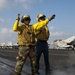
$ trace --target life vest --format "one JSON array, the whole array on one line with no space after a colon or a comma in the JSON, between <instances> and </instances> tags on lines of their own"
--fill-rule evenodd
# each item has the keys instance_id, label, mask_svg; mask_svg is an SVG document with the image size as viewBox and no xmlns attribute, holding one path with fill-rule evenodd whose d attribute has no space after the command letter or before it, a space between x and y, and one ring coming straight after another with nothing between
<instances>
[{"instance_id":1,"label":"life vest","mask_svg":"<svg viewBox=\"0 0 75 75\"><path fill-rule=\"evenodd\" d=\"M32 25L27 26L23 24L23 26L22 24L20 28L21 32L22 33L18 34L18 45L22 45L29 46L29 45L34 46L35 44L35 34L34 36Z\"/></svg>"},{"instance_id":2,"label":"life vest","mask_svg":"<svg viewBox=\"0 0 75 75\"><path fill-rule=\"evenodd\" d=\"M46 26L41 29L40 30L38 34L37 33L36 37L38 40L47 41L48 39L50 34L47 26Z\"/></svg>"}]
</instances>

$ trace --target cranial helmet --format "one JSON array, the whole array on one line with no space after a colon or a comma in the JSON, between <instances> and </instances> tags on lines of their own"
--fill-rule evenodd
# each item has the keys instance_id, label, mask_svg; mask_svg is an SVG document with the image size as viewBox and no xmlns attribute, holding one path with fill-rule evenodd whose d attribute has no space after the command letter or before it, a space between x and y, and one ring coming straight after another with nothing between
<instances>
[{"instance_id":1,"label":"cranial helmet","mask_svg":"<svg viewBox=\"0 0 75 75\"><path fill-rule=\"evenodd\" d=\"M22 16L21 21L23 23L25 22L23 21L27 18L31 20L30 16L26 14Z\"/></svg>"},{"instance_id":2,"label":"cranial helmet","mask_svg":"<svg viewBox=\"0 0 75 75\"><path fill-rule=\"evenodd\" d=\"M47 17L43 14L38 14L37 18L35 19L39 20L39 18L44 17L46 18Z\"/></svg>"}]
</instances>

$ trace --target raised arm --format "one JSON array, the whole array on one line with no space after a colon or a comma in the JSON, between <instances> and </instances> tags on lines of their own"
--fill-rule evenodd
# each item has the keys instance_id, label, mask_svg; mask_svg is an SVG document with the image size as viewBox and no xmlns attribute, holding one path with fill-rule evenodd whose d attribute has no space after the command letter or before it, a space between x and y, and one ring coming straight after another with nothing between
<instances>
[{"instance_id":1,"label":"raised arm","mask_svg":"<svg viewBox=\"0 0 75 75\"><path fill-rule=\"evenodd\" d=\"M39 30L48 24L51 20L55 18L55 15L52 15L51 17L43 21L39 22L35 24L33 24L34 30Z\"/></svg>"},{"instance_id":2,"label":"raised arm","mask_svg":"<svg viewBox=\"0 0 75 75\"><path fill-rule=\"evenodd\" d=\"M16 20L13 26L13 30L16 31L18 31L20 26L19 22L20 18L20 14L18 14L16 18Z\"/></svg>"}]
</instances>

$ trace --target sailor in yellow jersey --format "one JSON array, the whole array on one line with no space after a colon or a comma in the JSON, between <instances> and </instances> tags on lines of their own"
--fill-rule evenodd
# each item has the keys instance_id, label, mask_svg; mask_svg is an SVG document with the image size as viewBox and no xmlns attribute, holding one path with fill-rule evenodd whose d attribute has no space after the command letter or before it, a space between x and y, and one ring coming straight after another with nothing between
<instances>
[{"instance_id":1,"label":"sailor in yellow jersey","mask_svg":"<svg viewBox=\"0 0 75 75\"><path fill-rule=\"evenodd\" d=\"M36 59L35 48L35 44L36 44L35 40L35 36L33 32L32 25L29 25L31 20L30 16L26 14L24 16L23 14L21 21L23 23L19 24L20 19L19 14L17 17L13 27L13 30L18 32L18 39L19 51L17 57L16 56L17 63L16 63L14 75L21 75L21 72L24 64L28 56L30 58L31 66L32 75L39 75L36 73L35 64Z\"/></svg>"},{"instance_id":2,"label":"sailor in yellow jersey","mask_svg":"<svg viewBox=\"0 0 75 75\"><path fill-rule=\"evenodd\" d=\"M45 67L45 71L46 75L50 75L51 71L50 65L49 62L48 47L47 39L48 41L49 37L50 34L49 31L47 24L50 23L48 22L55 18L55 15L52 15L50 18L46 19L46 16L43 14L39 14L37 17L38 23L37 23L33 25L34 27L34 33L37 39L36 48L37 59L36 62L36 70L39 75L39 62L42 52L44 56Z\"/></svg>"}]
</instances>

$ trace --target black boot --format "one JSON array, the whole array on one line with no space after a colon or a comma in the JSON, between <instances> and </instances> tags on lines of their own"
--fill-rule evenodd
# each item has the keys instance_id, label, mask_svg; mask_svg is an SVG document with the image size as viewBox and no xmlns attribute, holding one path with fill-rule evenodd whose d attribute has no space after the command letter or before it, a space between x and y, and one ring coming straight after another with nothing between
<instances>
[{"instance_id":1,"label":"black boot","mask_svg":"<svg viewBox=\"0 0 75 75\"><path fill-rule=\"evenodd\" d=\"M31 75L41 75L38 73L34 73Z\"/></svg>"},{"instance_id":2,"label":"black boot","mask_svg":"<svg viewBox=\"0 0 75 75\"><path fill-rule=\"evenodd\" d=\"M52 74L52 70L50 69L48 70L46 70L46 75L51 75Z\"/></svg>"},{"instance_id":3,"label":"black boot","mask_svg":"<svg viewBox=\"0 0 75 75\"><path fill-rule=\"evenodd\" d=\"M32 72L32 75L40 75L39 71L35 71L37 72Z\"/></svg>"}]
</instances>

